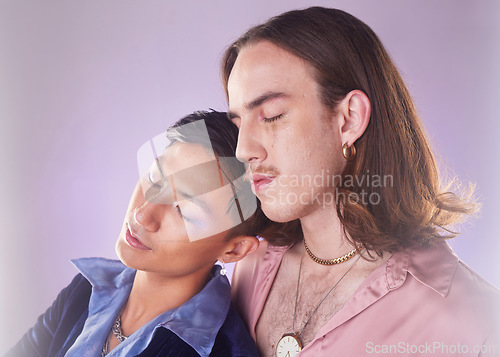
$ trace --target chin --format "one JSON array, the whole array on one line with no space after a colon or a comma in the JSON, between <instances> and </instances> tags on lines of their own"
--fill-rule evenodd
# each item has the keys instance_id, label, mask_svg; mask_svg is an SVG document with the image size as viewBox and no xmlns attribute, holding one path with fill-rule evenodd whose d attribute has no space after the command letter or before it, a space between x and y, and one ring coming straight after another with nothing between
<instances>
[{"instance_id":1,"label":"chin","mask_svg":"<svg viewBox=\"0 0 500 357\"><path fill-rule=\"evenodd\" d=\"M127 244L122 240L121 236L117 241L115 245L115 252L120 261L126 265L127 265L125 261L124 260L124 244Z\"/></svg>"},{"instance_id":2,"label":"chin","mask_svg":"<svg viewBox=\"0 0 500 357\"><path fill-rule=\"evenodd\" d=\"M118 249L117 248L116 252L119 259L124 265L130 268L137 270L146 270L143 260L139 260L133 256L130 256L125 252Z\"/></svg>"},{"instance_id":3,"label":"chin","mask_svg":"<svg viewBox=\"0 0 500 357\"><path fill-rule=\"evenodd\" d=\"M129 247L125 240L122 236L120 236L117 241L115 245L115 252L119 260L125 265L134 269L137 269L136 264L133 263L137 260L138 260L136 255L134 253L133 248Z\"/></svg>"},{"instance_id":4,"label":"chin","mask_svg":"<svg viewBox=\"0 0 500 357\"><path fill-rule=\"evenodd\" d=\"M261 208L265 215L271 220L275 222L282 223L289 222L300 218L296 211L293 207L287 206L283 206L276 204L267 204L261 201Z\"/></svg>"},{"instance_id":5,"label":"chin","mask_svg":"<svg viewBox=\"0 0 500 357\"><path fill-rule=\"evenodd\" d=\"M282 190L270 189L265 191L262 195L258 195L261 204L261 208L265 215L271 220L280 223L289 222L303 217L308 209L310 205L304 204L298 199L291 203L286 197L301 197L302 192L297 192Z\"/></svg>"}]
</instances>

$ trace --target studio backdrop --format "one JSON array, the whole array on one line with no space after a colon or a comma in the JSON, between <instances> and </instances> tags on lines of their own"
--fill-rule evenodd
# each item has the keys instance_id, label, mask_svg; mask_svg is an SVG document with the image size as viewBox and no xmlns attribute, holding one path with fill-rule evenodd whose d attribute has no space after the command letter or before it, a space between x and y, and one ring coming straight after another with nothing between
<instances>
[{"instance_id":1,"label":"studio backdrop","mask_svg":"<svg viewBox=\"0 0 500 357\"><path fill-rule=\"evenodd\" d=\"M136 153L141 144L187 114L200 109L227 110L219 73L219 62L225 48L248 28L284 11L314 5L340 8L362 19L378 34L398 66L414 98L438 160L441 172L447 177L458 176L462 181L475 183L482 208L478 217L461 226L462 234L450 243L464 261L498 287L500 283L500 240L497 233L500 172L498 163L500 155L498 99L500 95L500 1L362 0L312 1L308 0L258 1L162 1L68 1L0 0L0 152L2 197L0 201L0 317L0 355L12 345L35 321L76 273L69 259L93 256L115 257L114 248L133 188L138 179Z\"/></svg>"}]
</instances>

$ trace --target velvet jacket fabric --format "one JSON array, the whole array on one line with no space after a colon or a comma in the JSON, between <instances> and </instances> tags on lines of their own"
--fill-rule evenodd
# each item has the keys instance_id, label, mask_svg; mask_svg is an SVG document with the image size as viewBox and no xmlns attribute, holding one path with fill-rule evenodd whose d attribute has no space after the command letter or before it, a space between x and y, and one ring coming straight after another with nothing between
<instances>
[{"instance_id":1,"label":"velvet jacket fabric","mask_svg":"<svg viewBox=\"0 0 500 357\"><path fill-rule=\"evenodd\" d=\"M82 274L78 274L66 288L62 290L50 308L38 318L37 322L4 357L39 357L46 356L55 357L64 356L73 345L83 331L85 323L89 316L89 302L92 292L92 285ZM223 323L216 336L210 356L230 357L239 356L258 356L258 352L252 339L248 333L243 322L233 308L229 307ZM142 357L151 356L177 356L182 357L201 356L196 350L168 328L162 327L156 329L149 344L138 356Z\"/></svg>"}]
</instances>

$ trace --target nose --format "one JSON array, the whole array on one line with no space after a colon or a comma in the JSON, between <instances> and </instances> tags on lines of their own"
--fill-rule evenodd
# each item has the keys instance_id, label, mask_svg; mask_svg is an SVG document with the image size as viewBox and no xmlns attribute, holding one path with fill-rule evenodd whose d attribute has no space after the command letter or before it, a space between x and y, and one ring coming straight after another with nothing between
<instances>
[{"instance_id":1,"label":"nose","mask_svg":"<svg viewBox=\"0 0 500 357\"><path fill-rule=\"evenodd\" d=\"M236 151L236 156L240 161L244 162L253 163L257 164L265 160L267 153L263 144L262 138L260 134L258 129L255 124L250 122L246 122L242 120L240 123L237 146Z\"/></svg>"},{"instance_id":2,"label":"nose","mask_svg":"<svg viewBox=\"0 0 500 357\"><path fill-rule=\"evenodd\" d=\"M165 208L166 205L157 204L150 202L146 200L143 204L135 208L133 213L133 217L134 221L143 227L148 231L153 232L158 231L161 225L161 218L162 212Z\"/></svg>"}]
</instances>

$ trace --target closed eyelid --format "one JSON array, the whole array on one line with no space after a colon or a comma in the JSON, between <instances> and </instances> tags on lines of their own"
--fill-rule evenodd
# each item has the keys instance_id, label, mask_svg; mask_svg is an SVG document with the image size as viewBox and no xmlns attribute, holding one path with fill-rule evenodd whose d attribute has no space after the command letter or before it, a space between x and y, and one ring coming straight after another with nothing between
<instances>
[{"instance_id":1,"label":"closed eyelid","mask_svg":"<svg viewBox=\"0 0 500 357\"><path fill-rule=\"evenodd\" d=\"M280 119L285 115L283 113L275 116L269 117L264 117L261 119L265 122L273 122Z\"/></svg>"},{"instance_id":2,"label":"closed eyelid","mask_svg":"<svg viewBox=\"0 0 500 357\"><path fill-rule=\"evenodd\" d=\"M279 113L280 114L269 116L265 115L261 109L260 111L250 115L249 118L253 118L259 121L266 122L271 122L277 120L281 118L285 115L285 112L274 111ZM231 121L239 128L240 128L241 122L242 119L238 116L232 118Z\"/></svg>"},{"instance_id":3,"label":"closed eyelid","mask_svg":"<svg viewBox=\"0 0 500 357\"><path fill-rule=\"evenodd\" d=\"M239 115L231 111L228 111L227 116L230 121L233 121L235 119L239 119Z\"/></svg>"}]
</instances>

